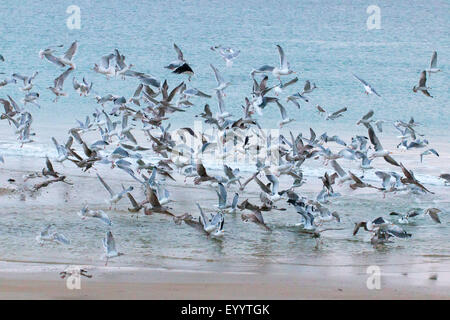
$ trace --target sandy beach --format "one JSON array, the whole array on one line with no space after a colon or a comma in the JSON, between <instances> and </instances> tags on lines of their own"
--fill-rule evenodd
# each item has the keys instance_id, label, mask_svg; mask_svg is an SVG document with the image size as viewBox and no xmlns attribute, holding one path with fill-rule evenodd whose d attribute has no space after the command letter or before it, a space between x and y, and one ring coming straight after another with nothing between
<instances>
[{"instance_id":1,"label":"sandy beach","mask_svg":"<svg viewBox=\"0 0 450 320\"><path fill-rule=\"evenodd\" d=\"M429 268L443 271L433 272L411 272L399 270L414 270L417 266L389 266L382 272L380 289L369 290L366 285L367 277L365 266L357 266L326 268L311 266L299 266L287 268L290 272L280 270L276 271L277 267L267 268L266 272L201 272L195 271L162 269L146 270L137 268L117 267L86 267L93 278L81 278L81 289L68 290L65 279L60 279L58 274L64 267L59 265L20 264L20 270L16 270L18 263L8 263L2 262L0 274L0 299L7 299L358 299L450 299L448 269L444 265L420 266L416 269ZM436 276L436 280L430 279Z\"/></svg>"}]
</instances>

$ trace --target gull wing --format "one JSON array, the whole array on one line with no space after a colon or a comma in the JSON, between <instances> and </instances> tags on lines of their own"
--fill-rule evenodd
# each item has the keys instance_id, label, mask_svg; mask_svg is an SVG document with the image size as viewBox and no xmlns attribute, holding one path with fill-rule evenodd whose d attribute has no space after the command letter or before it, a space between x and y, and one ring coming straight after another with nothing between
<instances>
[{"instance_id":1,"label":"gull wing","mask_svg":"<svg viewBox=\"0 0 450 320\"><path fill-rule=\"evenodd\" d=\"M46 59L52 63L53 63L61 67L65 67L65 64L61 62L60 58L58 58L51 54L45 54L44 56Z\"/></svg>"},{"instance_id":2,"label":"gull wing","mask_svg":"<svg viewBox=\"0 0 450 320\"><path fill-rule=\"evenodd\" d=\"M99 174L97 172L97 176L100 181L108 192L110 193L111 197L115 196L114 195L114 193L107 183L103 180Z\"/></svg>"},{"instance_id":3,"label":"gull wing","mask_svg":"<svg viewBox=\"0 0 450 320\"><path fill-rule=\"evenodd\" d=\"M272 195L276 195L278 194L279 182L277 178L274 175L270 174L266 174L267 179L272 183Z\"/></svg>"},{"instance_id":4,"label":"gull wing","mask_svg":"<svg viewBox=\"0 0 450 320\"><path fill-rule=\"evenodd\" d=\"M219 85L224 82L224 81L221 75L217 69L211 64L210 65L210 66L214 72L217 83Z\"/></svg>"},{"instance_id":5,"label":"gull wing","mask_svg":"<svg viewBox=\"0 0 450 320\"><path fill-rule=\"evenodd\" d=\"M436 68L437 64L437 53L435 50L432 55L430 66L430 68Z\"/></svg>"},{"instance_id":6,"label":"gull wing","mask_svg":"<svg viewBox=\"0 0 450 320\"><path fill-rule=\"evenodd\" d=\"M375 174L383 181L382 184L385 189L387 189L389 188L389 184L391 179L391 175L387 173L380 171L376 171Z\"/></svg>"},{"instance_id":7,"label":"gull wing","mask_svg":"<svg viewBox=\"0 0 450 320\"><path fill-rule=\"evenodd\" d=\"M63 57L68 60L70 61L76 53L78 46L78 45L77 41L74 41L69 48L65 53Z\"/></svg>"},{"instance_id":8,"label":"gull wing","mask_svg":"<svg viewBox=\"0 0 450 320\"><path fill-rule=\"evenodd\" d=\"M133 208L137 209L140 208L140 207L133 196L132 197L131 193L127 193L127 195L133 207Z\"/></svg>"},{"instance_id":9,"label":"gull wing","mask_svg":"<svg viewBox=\"0 0 450 320\"><path fill-rule=\"evenodd\" d=\"M288 63L285 56L284 52L280 45L277 45L278 53L279 51L280 61L280 67L283 69L288 68Z\"/></svg>"},{"instance_id":10,"label":"gull wing","mask_svg":"<svg viewBox=\"0 0 450 320\"><path fill-rule=\"evenodd\" d=\"M374 146L376 151L384 150L381 144L372 127L370 126L368 130L369 137L371 142Z\"/></svg>"},{"instance_id":11,"label":"gull wing","mask_svg":"<svg viewBox=\"0 0 450 320\"><path fill-rule=\"evenodd\" d=\"M154 207L161 207L161 205L156 194L153 189L149 186L147 185L147 197L148 203L149 201L153 208Z\"/></svg>"},{"instance_id":12,"label":"gull wing","mask_svg":"<svg viewBox=\"0 0 450 320\"><path fill-rule=\"evenodd\" d=\"M309 80L306 80L303 91L307 91L311 89L311 85Z\"/></svg>"},{"instance_id":13,"label":"gull wing","mask_svg":"<svg viewBox=\"0 0 450 320\"><path fill-rule=\"evenodd\" d=\"M371 110L361 118L364 120L367 120L371 118L374 114L374 112L375 111Z\"/></svg>"},{"instance_id":14,"label":"gull wing","mask_svg":"<svg viewBox=\"0 0 450 320\"><path fill-rule=\"evenodd\" d=\"M220 91L216 91L216 93L218 100L218 106L221 113L222 115L225 111L225 105L222 97L222 93Z\"/></svg>"},{"instance_id":15,"label":"gull wing","mask_svg":"<svg viewBox=\"0 0 450 320\"><path fill-rule=\"evenodd\" d=\"M359 77L355 74L353 74L354 77L362 83L367 86L368 86L368 83L364 80Z\"/></svg>"},{"instance_id":16,"label":"gull wing","mask_svg":"<svg viewBox=\"0 0 450 320\"><path fill-rule=\"evenodd\" d=\"M426 87L426 80L427 80L426 76L426 72L424 71L422 71L420 75L419 83L419 87Z\"/></svg>"},{"instance_id":17,"label":"gull wing","mask_svg":"<svg viewBox=\"0 0 450 320\"><path fill-rule=\"evenodd\" d=\"M173 47L177 54L178 60L183 61L184 61L183 53L182 52L178 46L174 43Z\"/></svg>"},{"instance_id":18,"label":"gull wing","mask_svg":"<svg viewBox=\"0 0 450 320\"><path fill-rule=\"evenodd\" d=\"M343 176L347 175L345 171L342 168L337 162L336 160L332 160L331 163L331 165L335 171L339 174L340 177L345 177Z\"/></svg>"},{"instance_id":19,"label":"gull wing","mask_svg":"<svg viewBox=\"0 0 450 320\"><path fill-rule=\"evenodd\" d=\"M227 196L227 192L225 188L222 183L220 183L218 184L219 190L217 193L219 197L219 205L225 207L226 205Z\"/></svg>"},{"instance_id":20,"label":"gull wing","mask_svg":"<svg viewBox=\"0 0 450 320\"><path fill-rule=\"evenodd\" d=\"M364 184L362 180L361 180L355 175L350 171L348 172L350 176L352 179L353 180L358 184Z\"/></svg>"},{"instance_id":21,"label":"gull wing","mask_svg":"<svg viewBox=\"0 0 450 320\"><path fill-rule=\"evenodd\" d=\"M199 208L201 220L203 226L206 226L208 222L208 220L204 214L202 209L199 204L200 203L196 203L197 207Z\"/></svg>"},{"instance_id":22,"label":"gull wing","mask_svg":"<svg viewBox=\"0 0 450 320\"><path fill-rule=\"evenodd\" d=\"M70 240L63 235L64 234L58 233L54 233L52 236L54 240L58 242L59 243L66 244L66 245L70 244Z\"/></svg>"},{"instance_id":23,"label":"gull wing","mask_svg":"<svg viewBox=\"0 0 450 320\"><path fill-rule=\"evenodd\" d=\"M73 68L69 68L65 71L59 76L54 80L54 84L55 88L59 88L61 90L63 89L63 85L65 80L71 72L73 72L74 69Z\"/></svg>"},{"instance_id":24,"label":"gull wing","mask_svg":"<svg viewBox=\"0 0 450 320\"><path fill-rule=\"evenodd\" d=\"M103 56L101 59L101 63L102 67L105 67L103 68L108 69L110 66L110 60L116 56L113 54L108 54L110 55Z\"/></svg>"},{"instance_id":25,"label":"gull wing","mask_svg":"<svg viewBox=\"0 0 450 320\"><path fill-rule=\"evenodd\" d=\"M338 110L333 113L332 112L332 116L336 116L346 111L347 111L347 107L343 107L345 108L342 108Z\"/></svg>"},{"instance_id":26,"label":"gull wing","mask_svg":"<svg viewBox=\"0 0 450 320\"><path fill-rule=\"evenodd\" d=\"M271 194L271 190L257 177L255 176L253 179L255 180L262 190L263 191L268 194Z\"/></svg>"},{"instance_id":27,"label":"gull wing","mask_svg":"<svg viewBox=\"0 0 450 320\"><path fill-rule=\"evenodd\" d=\"M281 115L281 116L283 120L287 118L287 114L286 110L277 99L276 101L275 101L279 108Z\"/></svg>"}]
</instances>

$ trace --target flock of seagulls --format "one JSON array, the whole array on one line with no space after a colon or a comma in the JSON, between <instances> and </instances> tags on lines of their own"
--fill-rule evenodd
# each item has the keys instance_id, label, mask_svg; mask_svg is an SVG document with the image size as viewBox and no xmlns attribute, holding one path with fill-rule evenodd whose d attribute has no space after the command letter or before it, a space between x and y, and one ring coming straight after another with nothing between
<instances>
[{"instance_id":1,"label":"flock of seagulls","mask_svg":"<svg viewBox=\"0 0 450 320\"><path fill-rule=\"evenodd\" d=\"M98 181L105 189L105 201L111 211L119 201L130 201L129 212L135 214L142 212L146 215L163 214L178 224L184 223L215 239L226 239L225 226L226 216L240 213L243 221L254 223L269 232L274 228L264 220L263 213L288 211L283 205L292 206L299 215L298 229L317 238L324 231L323 224L339 224L342 216L326 207L340 194L336 189L354 190L365 188L384 194L400 192L430 194L434 193L416 178L413 172L392 157L392 151L384 148L377 134L383 132L383 124L390 123L400 132L398 148L405 150L424 148L421 159L427 155L439 156L436 150L428 147L429 142L418 130L419 125L412 117L408 122L374 119L374 111L370 110L356 123L366 128L367 136L356 135L349 141L324 133L319 135L310 127L309 137L291 133L274 137L260 127L257 117L272 105L280 110L279 128L286 127L295 120L289 116L281 95L299 81L298 77L282 82L283 78L295 73L290 64L282 47L278 45L279 65L265 65L252 69L250 75L251 89L242 106L242 114L236 117L228 111L225 103L226 91L231 84L217 67L210 65L216 86L210 90L194 88L191 81L194 72L179 47L174 43L177 58L164 66L175 74L188 77L171 89L167 80L162 81L153 75L135 70L118 50L101 57L100 62L94 64L92 70L108 79L120 79L137 82L137 87L131 97L109 94L95 97L96 105L92 114L69 130L67 141L63 144L52 138L57 154L53 160L59 164L70 162L84 172L95 170L98 165L108 165L115 170L121 170L135 180L139 187L121 185L120 189L113 190L108 183L108 178L96 174ZM21 145L33 142L32 113L24 106L29 103L38 107L39 93L32 91L38 71L29 76L15 74L1 82L0 86L9 86L20 81L20 89L25 95L21 105L9 95L0 100L5 109L0 118L9 122ZM63 70L48 88L55 96L54 103L68 95L64 87L67 77L72 76L73 90L82 97L90 97L94 84L86 80L86 74L79 83L74 75L77 69L74 59L78 50L78 42L74 41L63 54L57 52L63 45L52 46L39 51L39 57ZM194 185L206 184L217 194L218 204L213 208L206 208L197 202L198 219L191 213L177 213L167 204L178 199L171 198L166 182L175 180L175 172L193 181ZM398 224L406 224L418 216L429 216L435 223L440 223L438 208L426 208L405 213L390 212L390 216L398 219L392 222L380 216L371 221L363 221L355 223L354 236L362 228L372 234L371 241L375 246L388 242L393 238L408 238L412 236ZM212 152L216 159L224 159L231 153L250 157L255 169L246 178L239 169L223 164L223 174L212 175L201 160ZM195 116L214 130L212 135L185 127L170 132L170 114L185 112L202 101L206 101L202 111ZM108 228L103 242L106 260L123 255L117 248L110 228L113 223L104 210L90 210L86 202L77 214L82 220L94 218ZM326 172L320 178L322 188L315 198L305 197L298 189L308 181L303 177L302 164L313 161L319 162ZM46 166L42 171L27 175L26 179L45 178L43 182L35 185L33 192L57 182L68 183L65 175L56 172L50 159L46 157ZM310 95L319 88L307 79L302 89L287 95L286 100L300 109L300 103L311 103ZM35 239L41 244L50 241L68 245L71 241L50 224ZM218 45L210 47L225 61L225 67L230 69L241 51ZM421 73L419 84L412 89L431 97L426 86L426 74L437 73L437 55L434 51L430 67ZM328 112L318 104L315 108L329 122L338 119L348 111L347 107ZM339 162L342 158L358 163L363 175L344 169ZM251 203L245 192L252 182L259 192L259 204ZM365 93L381 97L373 86L355 74L355 78L363 84ZM380 182L367 182L364 172L373 169ZM372 161L377 158L384 159L385 168L373 168ZM280 176L292 179L292 184L282 187L279 180ZM139 141L134 134L138 129L145 134L147 141ZM88 142L85 135L89 132L97 136L96 140ZM145 155L158 156L158 161L146 162ZM217 113L212 112L210 99L216 99ZM450 183L450 174L441 174L446 186ZM277 79L273 86L269 86L270 78Z\"/></svg>"}]
</instances>

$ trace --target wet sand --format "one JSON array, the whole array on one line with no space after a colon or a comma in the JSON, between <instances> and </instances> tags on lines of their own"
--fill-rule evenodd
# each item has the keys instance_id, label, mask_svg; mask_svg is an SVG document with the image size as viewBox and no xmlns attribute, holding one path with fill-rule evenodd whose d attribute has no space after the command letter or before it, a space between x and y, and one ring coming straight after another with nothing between
<instances>
[{"instance_id":1,"label":"wet sand","mask_svg":"<svg viewBox=\"0 0 450 320\"><path fill-rule=\"evenodd\" d=\"M366 266L340 267L326 269L308 266L297 266L288 273L276 269L266 273L201 272L197 271L131 268L123 267L86 267L92 278L81 278L80 289L69 290L66 285L66 280L59 278L59 273L66 266L50 265L7 263L2 262L0 273L0 299L450 299L449 286L448 271L432 273L426 272L409 273L396 271L396 267L385 267L381 273L380 289L369 290L366 283L369 275L366 274ZM439 265L433 267L439 269ZM430 279L436 276L436 280Z\"/></svg>"}]
</instances>

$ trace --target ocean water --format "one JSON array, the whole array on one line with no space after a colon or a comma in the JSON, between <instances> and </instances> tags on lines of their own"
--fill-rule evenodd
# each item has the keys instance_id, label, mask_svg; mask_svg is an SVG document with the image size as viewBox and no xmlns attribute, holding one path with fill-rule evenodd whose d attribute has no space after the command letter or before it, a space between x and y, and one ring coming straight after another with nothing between
<instances>
[{"instance_id":1,"label":"ocean water","mask_svg":"<svg viewBox=\"0 0 450 320\"><path fill-rule=\"evenodd\" d=\"M347 137L353 134L367 134L364 128L355 126L356 121L370 109L374 110L376 119L408 121L411 116L422 125L420 129L431 143L440 142L444 161L438 163L440 172L449 171L447 148L450 144L448 136L450 124L450 71L449 2L445 0L420 1L297 1L190 1L54 1L38 1L0 1L0 52L7 60L0 63L0 79L15 72L28 75L38 70L34 88L40 92L40 109L28 105L34 118L32 127L36 134L36 142L20 148L12 129L6 121L0 121L0 152L7 160L2 170L8 170L8 158L30 159L55 153L49 137L54 136L63 141L69 129L96 109L95 95L115 94L130 97L138 84L137 80L107 79L91 70L101 57L118 48L135 70L151 74L161 80L167 79L170 87L174 87L187 77L175 75L162 67L176 58L172 45L177 44L196 73L189 85L211 94L216 85L210 63L218 67L226 81L233 83L226 91L225 107L238 119L245 96L250 97L252 83L249 75L252 69L265 64L278 65L277 43L282 46L299 82L281 95L283 101L287 93L300 92L306 79L315 82L319 88L309 95L311 103L301 103L301 110L284 102L289 116L297 120L285 128L308 136L310 126L318 133L338 134ZM130 258L121 262L159 264L159 257L200 260L211 259L232 263L239 256L244 262L259 261L301 263L312 256L331 262L338 253L346 252L347 257L373 255L382 260L388 255L422 257L428 254L448 261L449 219L444 217L441 227L426 223L410 242L401 241L388 252L373 252L369 243L352 239L347 231L332 231L322 250L315 250L315 240L299 235L293 226L299 218L292 212L287 221L278 215L267 219L281 230L269 235L251 226L252 233L245 233L247 225L229 221L236 226L223 244L208 241L187 227L176 227L177 233L164 232L167 238L159 237L168 224L164 219L134 222L121 215L115 216L115 230ZM102 248L94 252L85 248L97 245L101 232L93 226L96 235L62 255L58 246L44 248L37 252L32 240L46 220L33 211L30 218L18 219L13 205L0 218L0 246L3 257L12 260L53 260L74 261L84 256L89 262L96 261ZM77 68L73 74L79 81L84 77L93 83L94 94L80 98L71 87L71 76L64 85L69 95L53 103L53 95L47 88L63 70L37 57L39 50L62 43L67 48L74 39L79 41L78 53L74 58ZM390 210L407 210L415 195L404 195L385 201L377 197L354 201L349 198L338 199L335 206L349 217L344 226L350 230L355 220L386 214ZM430 76L428 81L433 99L412 91L421 71L428 67L433 50L438 52L438 65L442 72ZM196 114L200 113L207 102L216 111L217 100L195 98L195 105L185 113L175 113L170 119L173 128L193 125ZM61 226L77 236L82 230L76 214L60 216L58 209L47 208L46 219L61 218ZM220 44L242 50L232 67L227 69L223 60L209 47ZM264 128L275 128L281 116L276 105L269 105L259 119ZM366 8L374 3L381 8L381 30L368 30ZM74 4L81 8L81 30L70 30L66 25L67 7ZM317 104L329 111L349 107L344 116L334 121L326 121L314 111ZM366 96L360 83L351 74L356 73L375 87L382 97ZM7 93L18 101L24 96L17 84L0 88L0 98L6 98ZM380 140L394 140L398 132L387 123ZM417 175L436 187L440 184L435 176ZM449 210L449 203L441 193L438 199L442 210ZM427 197L418 206L436 205L433 198ZM127 238L136 228L144 230L137 238ZM447 248L437 247L435 243L447 244ZM170 250L163 244L173 241ZM74 241L79 244L85 241L81 237ZM184 246L187 238L192 247ZM367 177L375 180L372 171ZM70 210L77 212L75 204Z\"/></svg>"}]
</instances>

